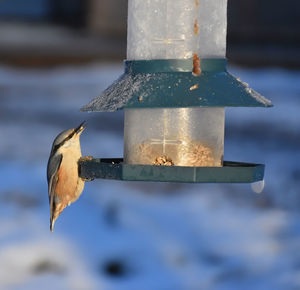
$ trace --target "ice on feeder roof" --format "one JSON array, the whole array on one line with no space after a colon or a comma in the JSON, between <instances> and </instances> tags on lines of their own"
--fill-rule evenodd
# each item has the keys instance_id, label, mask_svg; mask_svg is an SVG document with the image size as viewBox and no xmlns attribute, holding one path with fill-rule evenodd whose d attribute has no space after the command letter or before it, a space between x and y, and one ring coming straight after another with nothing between
<instances>
[{"instance_id":1,"label":"ice on feeder roof","mask_svg":"<svg viewBox=\"0 0 300 290\"><path fill-rule=\"evenodd\" d=\"M112 112L123 108L123 107L130 99L135 92L139 91L143 83L149 78L150 74L139 74L135 76L127 75L123 75L118 79L99 97L94 98L91 102L84 106L81 110L84 111L103 111ZM140 98L144 98L141 95Z\"/></svg>"},{"instance_id":2,"label":"ice on feeder roof","mask_svg":"<svg viewBox=\"0 0 300 290\"><path fill-rule=\"evenodd\" d=\"M205 58L214 57L221 58L225 57L226 51L227 9L227 0L220 0L216 1L206 0L155 0L149 1L133 0L129 0L128 11L127 60L150 59L160 59L191 58L195 52L201 58Z\"/></svg>"},{"instance_id":3,"label":"ice on feeder roof","mask_svg":"<svg viewBox=\"0 0 300 290\"><path fill-rule=\"evenodd\" d=\"M94 111L102 111L112 112L120 109L129 108L156 108L163 107L167 108L192 107L198 106L205 107L217 106L221 107L228 106L245 106L268 107L273 104L254 90L249 91L249 88L242 82L227 72L214 74L210 77L201 77L194 79L191 73L188 72L178 73L174 76L167 73L141 73L135 74L125 73L99 96L95 98L80 110L89 112ZM197 89L190 88L197 85Z\"/></svg>"}]
</instances>

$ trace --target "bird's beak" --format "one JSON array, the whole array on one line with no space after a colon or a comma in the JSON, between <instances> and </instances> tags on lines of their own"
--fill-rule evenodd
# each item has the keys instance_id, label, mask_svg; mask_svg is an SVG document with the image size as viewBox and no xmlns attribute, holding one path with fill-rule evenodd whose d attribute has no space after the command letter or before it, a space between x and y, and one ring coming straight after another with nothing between
<instances>
[{"instance_id":1,"label":"bird's beak","mask_svg":"<svg viewBox=\"0 0 300 290\"><path fill-rule=\"evenodd\" d=\"M86 121L84 121L76 128L75 129L75 133L77 134L81 134L82 132L86 127L87 126Z\"/></svg>"}]
</instances>

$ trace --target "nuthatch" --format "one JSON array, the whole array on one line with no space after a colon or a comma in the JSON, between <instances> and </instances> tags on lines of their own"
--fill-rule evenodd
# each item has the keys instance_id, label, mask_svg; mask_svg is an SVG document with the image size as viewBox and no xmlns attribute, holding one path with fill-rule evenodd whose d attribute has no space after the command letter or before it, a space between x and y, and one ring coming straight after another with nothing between
<instances>
[{"instance_id":1,"label":"nuthatch","mask_svg":"<svg viewBox=\"0 0 300 290\"><path fill-rule=\"evenodd\" d=\"M47 169L48 190L50 210L50 231L52 232L56 220L65 208L78 199L82 192L84 187L84 180L79 177L79 173L78 162L81 157L80 136L85 128L85 122L82 122L77 128L66 130L59 134L54 140L48 162Z\"/></svg>"}]
</instances>

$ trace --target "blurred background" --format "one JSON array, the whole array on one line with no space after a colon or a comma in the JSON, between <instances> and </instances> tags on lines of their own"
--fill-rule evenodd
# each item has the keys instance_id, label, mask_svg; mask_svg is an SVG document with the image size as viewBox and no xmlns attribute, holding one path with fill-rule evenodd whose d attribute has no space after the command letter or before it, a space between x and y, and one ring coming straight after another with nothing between
<instances>
[{"instance_id":1,"label":"blurred background","mask_svg":"<svg viewBox=\"0 0 300 290\"><path fill-rule=\"evenodd\" d=\"M300 113L300 2L291 0L228 0L228 70L273 102L272 109L226 108L225 160L266 164L264 192L256 195L248 184L185 184L141 183L98 180L87 183L83 194L78 202L66 209L57 221L54 233L49 233L49 212L46 176L46 166L52 143L57 134L65 129L75 127L83 120L87 120L88 126L81 139L83 154L98 157L123 157L123 113L80 113L79 109L114 81L123 71L122 61L126 56L126 36L127 0L1 0L0 8L0 289L163 289L183 290L204 289L280 289L289 290L300 289Z\"/></svg>"}]
</instances>

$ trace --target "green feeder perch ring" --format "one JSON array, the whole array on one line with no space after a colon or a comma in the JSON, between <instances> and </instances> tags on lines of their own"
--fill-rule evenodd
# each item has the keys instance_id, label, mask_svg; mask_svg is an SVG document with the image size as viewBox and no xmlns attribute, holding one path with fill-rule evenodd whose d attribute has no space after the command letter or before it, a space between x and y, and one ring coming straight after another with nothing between
<instances>
[{"instance_id":1,"label":"green feeder perch ring","mask_svg":"<svg viewBox=\"0 0 300 290\"><path fill-rule=\"evenodd\" d=\"M87 179L95 179L97 178L130 181L142 181L165 182L198 183L250 183L260 181L264 179L264 165L260 164L256 164L224 161L223 166L221 167L194 167L172 166L146 165L138 165L124 164L122 159L108 159L94 159L79 162L80 176Z\"/></svg>"}]
</instances>

